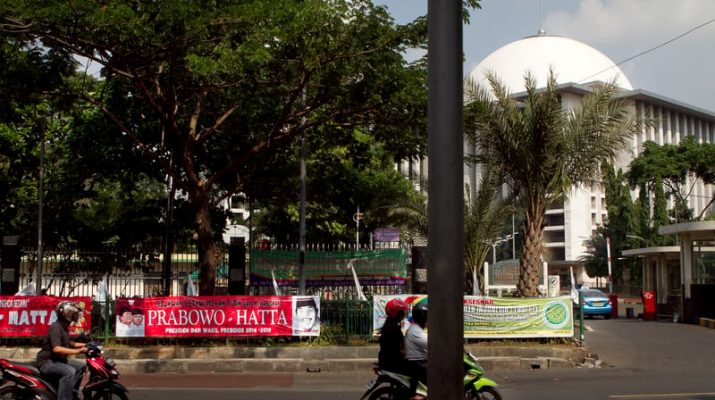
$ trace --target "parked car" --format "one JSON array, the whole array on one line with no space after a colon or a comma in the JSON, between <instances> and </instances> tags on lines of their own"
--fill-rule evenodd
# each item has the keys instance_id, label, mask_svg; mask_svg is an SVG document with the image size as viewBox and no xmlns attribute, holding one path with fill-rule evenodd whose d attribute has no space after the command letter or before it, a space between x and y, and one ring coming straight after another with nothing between
<instances>
[{"instance_id":1,"label":"parked car","mask_svg":"<svg viewBox=\"0 0 715 400\"><path fill-rule=\"evenodd\" d=\"M599 290L590 288L579 289L583 299L583 306L582 308L584 316L589 316L602 315L605 319L609 319L611 317L612 307L611 301L608 296Z\"/></svg>"}]
</instances>

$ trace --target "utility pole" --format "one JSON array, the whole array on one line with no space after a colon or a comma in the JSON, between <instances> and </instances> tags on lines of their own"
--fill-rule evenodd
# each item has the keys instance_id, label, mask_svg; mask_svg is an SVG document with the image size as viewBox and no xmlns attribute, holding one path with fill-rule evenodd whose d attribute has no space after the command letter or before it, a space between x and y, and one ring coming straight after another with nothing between
<instances>
[{"instance_id":1,"label":"utility pole","mask_svg":"<svg viewBox=\"0 0 715 400\"><path fill-rule=\"evenodd\" d=\"M162 263L162 289L164 296L171 296L171 282L172 274L171 267L172 265L171 260L173 249L173 214L175 191L175 186L173 177L169 171L167 178L167 203L166 210L165 233L164 251ZM173 170L173 150L170 161L170 172Z\"/></svg>"},{"instance_id":2,"label":"utility pole","mask_svg":"<svg viewBox=\"0 0 715 400\"><path fill-rule=\"evenodd\" d=\"M305 265L306 245L305 241L306 219L306 177L307 173L306 162L306 152L304 135L301 134L300 142L301 146L300 175L300 211L299 234L299 295L305 295Z\"/></svg>"},{"instance_id":3,"label":"utility pole","mask_svg":"<svg viewBox=\"0 0 715 400\"><path fill-rule=\"evenodd\" d=\"M360 246L359 245L359 230L360 222L363 218L363 213L360 213L360 208L358 205L356 214L354 214L353 219L356 223L356 251L358 251Z\"/></svg>"},{"instance_id":4,"label":"utility pole","mask_svg":"<svg viewBox=\"0 0 715 400\"><path fill-rule=\"evenodd\" d=\"M307 176L306 157L305 134L306 117L304 115L301 119L300 150L300 200L299 213L300 213L299 232L299 295L305 295L306 291L305 263L306 249L305 237L306 233L306 182ZM304 108L307 98L306 89L304 86L302 94Z\"/></svg>"},{"instance_id":5,"label":"utility pole","mask_svg":"<svg viewBox=\"0 0 715 400\"><path fill-rule=\"evenodd\" d=\"M37 242L37 255L36 278L36 295L42 295L42 278L41 276L43 268L43 219L44 197L44 167L45 145L45 121L43 116L39 123L40 158L39 163L39 175L38 179L39 183L38 192L38 219Z\"/></svg>"},{"instance_id":6,"label":"utility pole","mask_svg":"<svg viewBox=\"0 0 715 400\"><path fill-rule=\"evenodd\" d=\"M610 249L610 237L606 237L606 244L607 258L608 274L609 294L612 294L612 281L613 283L612 274L611 254Z\"/></svg>"},{"instance_id":7,"label":"utility pole","mask_svg":"<svg viewBox=\"0 0 715 400\"><path fill-rule=\"evenodd\" d=\"M464 399L463 378L463 308L464 294L463 263L463 171L464 167L463 134L462 0L428 0L428 155L429 159L428 208L428 288L430 315L430 325L438 328L430 330L428 350L428 383L430 399Z\"/></svg>"}]
</instances>

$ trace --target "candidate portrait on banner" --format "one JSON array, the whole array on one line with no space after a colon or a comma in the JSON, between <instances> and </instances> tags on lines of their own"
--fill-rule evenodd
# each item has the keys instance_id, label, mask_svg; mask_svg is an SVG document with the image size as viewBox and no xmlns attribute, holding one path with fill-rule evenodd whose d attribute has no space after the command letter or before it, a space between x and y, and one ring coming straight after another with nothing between
<instances>
[{"instance_id":1,"label":"candidate portrait on banner","mask_svg":"<svg viewBox=\"0 0 715 400\"><path fill-rule=\"evenodd\" d=\"M293 311L293 318L292 322L293 335L304 336L319 336L320 332L320 311L319 307L320 303L318 297L308 296L294 296L292 309Z\"/></svg>"}]
</instances>

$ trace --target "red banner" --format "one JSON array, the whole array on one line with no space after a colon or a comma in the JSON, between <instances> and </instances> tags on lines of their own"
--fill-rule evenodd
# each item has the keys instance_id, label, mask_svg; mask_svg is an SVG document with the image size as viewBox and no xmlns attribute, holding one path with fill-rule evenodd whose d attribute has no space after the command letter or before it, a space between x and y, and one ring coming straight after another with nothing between
<instances>
[{"instance_id":1,"label":"red banner","mask_svg":"<svg viewBox=\"0 0 715 400\"><path fill-rule=\"evenodd\" d=\"M185 296L181 297L123 298L117 299L116 337L215 336L318 336L320 332L319 310L320 304L318 297L308 296Z\"/></svg>"},{"instance_id":2,"label":"red banner","mask_svg":"<svg viewBox=\"0 0 715 400\"><path fill-rule=\"evenodd\" d=\"M57 320L55 309L58 303L66 300L76 302L83 311L77 323L70 324L69 330L70 334L78 334L89 331L91 327L91 309L92 305L90 297L65 297L43 296L0 296L0 337L38 337L45 336L49 327Z\"/></svg>"}]
</instances>

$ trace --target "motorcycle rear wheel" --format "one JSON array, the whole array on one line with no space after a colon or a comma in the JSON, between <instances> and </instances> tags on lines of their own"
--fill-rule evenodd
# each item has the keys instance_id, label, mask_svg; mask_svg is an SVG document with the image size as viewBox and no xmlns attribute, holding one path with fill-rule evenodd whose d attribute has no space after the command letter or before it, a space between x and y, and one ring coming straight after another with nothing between
<instances>
[{"instance_id":1,"label":"motorcycle rear wheel","mask_svg":"<svg viewBox=\"0 0 715 400\"><path fill-rule=\"evenodd\" d=\"M369 400L393 400L394 398L392 388L388 386L384 386L379 388L372 393L368 399Z\"/></svg>"},{"instance_id":2,"label":"motorcycle rear wheel","mask_svg":"<svg viewBox=\"0 0 715 400\"><path fill-rule=\"evenodd\" d=\"M125 392L117 391L101 391L96 393L92 396L92 400L129 400Z\"/></svg>"},{"instance_id":3,"label":"motorcycle rear wheel","mask_svg":"<svg viewBox=\"0 0 715 400\"><path fill-rule=\"evenodd\" d=\"M465 396L465 400L503 400L500 394L495 388L491 387L484 387L477 392L471 391L467 392Z\"/></svg>"},{"instance_id":4,"label":"motorcycle rear wheel","mask_svg":"<svg viewBox=\"0 0 715 400\"><path fill-rule=\"evenodd\" d=\"M0 387L0 400L27 400L36 399L39 397L40 400L55 400L54 396L50 393L43 390L31 391L18 388L15 384L7 384L7 385Z\"/></svg>"}]
</instances>

